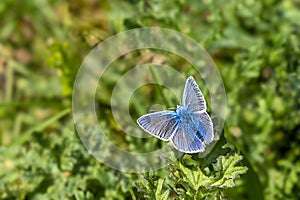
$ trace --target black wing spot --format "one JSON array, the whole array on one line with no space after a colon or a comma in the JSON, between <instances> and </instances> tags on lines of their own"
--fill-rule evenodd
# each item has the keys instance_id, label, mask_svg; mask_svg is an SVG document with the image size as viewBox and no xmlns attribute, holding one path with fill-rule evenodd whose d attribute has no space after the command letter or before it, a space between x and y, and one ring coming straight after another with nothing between
<instances>
[{"instance_id":1,"label":"black wing spot","mask_svg":"<svg viewBox=\"0 0 300 200\"><path fill-rule=\"evenodd\" d=\"M199 130L197 130L196 135L202 142L204 141L204 137L203 136Z\"/></svg>"}]
</instances>

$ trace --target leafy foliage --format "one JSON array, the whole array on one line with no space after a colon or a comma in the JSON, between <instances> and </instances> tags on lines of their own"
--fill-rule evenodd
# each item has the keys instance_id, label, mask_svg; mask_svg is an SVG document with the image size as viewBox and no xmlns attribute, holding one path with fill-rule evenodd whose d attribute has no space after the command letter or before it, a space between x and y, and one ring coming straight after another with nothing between
<instances>
[{"instance_id":1,"label":"leafy foliage","mask_svg":"<svg viewBox=\"0 0 300 200\"><path fill-rule=\"evenodd\" d=\"M273 0L251 1L188 1L184 0L168 1L146 0L106 1L25 1L3 0L0 5L0 166L0 199L137 199L145 197L151 199L201 198L256 199L299 199L300 153L300 21L299 3L293 0L279 1ZM224 133L228 141L221 139L209 155L203 159L188 155L163 170L142 174L128 174L113 170L99 163L86 152L76 134L71 115L71 95L75 76L82 60L93 47L110 36L129 29L147 26L155 26L174 29L188 35L203 45L219 67L224 80L228 99L226 125ZM131 151L140 152L151 151L165 144L151 137L147 141L123 135L114 122L109 109L111 92L118 78L134 65L149 62L153 60L165 63L186 74L194 74L191 65L181 58L164 52L148 50L131 53L115 61L105 75L103 87L97 91L96 99L98 106L104 110L102 123L116 144ZM129 109L134 118L146 113L148 105L164 101L160 90L150 86L137 91ZM177 103L167 90L161 91L167 98L169 106ZM209 92L204 90L205 96Z\"/></svg>"},{"instance_id":2,"label":"leafy foliage","mask_svg":"<svg viewBox=\"0 0 300 200\"><path fill-rule=\"evenodd\" d=\"M171 193L174 198L185 199L213 199L211 198L222 199L226 194L226 189L231 188L236 186L236 179L247 171L247 167L241 165L242 156L237 153L232 146L228 144L223 137L218 143L213 151L206 157L201 159L197 158L197 155L185 155L182 160L174 163L167 167L167 181L167 185L168 189L163 190L162 186L165 181L165 179L158 178L155 174L145 173L144 175L146 183L141 182L137 183L139 190L143 193L145 198L152 199L164 199L166 194Z\"/></svg>"}]
</instances>

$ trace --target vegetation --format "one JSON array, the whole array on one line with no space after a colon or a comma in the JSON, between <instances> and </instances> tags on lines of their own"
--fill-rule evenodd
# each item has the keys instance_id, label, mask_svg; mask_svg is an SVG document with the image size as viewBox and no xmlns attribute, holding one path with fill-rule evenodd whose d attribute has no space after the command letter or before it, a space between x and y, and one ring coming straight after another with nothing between
<instances>
[{"instance_id":1,"label":"vegetation","mask_svg":"<svg viewBox=\"0 0 300 200\"><path fill-rule=\"evenodd\" d=\"M300 184L298 180L300 176L300 5L296 0L220 1L177 0L173 1L141 0L111 1L23 1L5 0L0 3L0 181L0 199L198 199L300 199ZM98 161L86 152L76 132L72 116L72 90L76 74L81 63L93 47L113 35L134 28L153 26L172 29L188 35L199 43L206 49L217 65L223 77L227 96L227 112L224 130L213 150L204 159L193 155L186 155L165 168L155 171L139 173L127 173L112 169ZM102 83L104 87L97 89L96 104L105 111L100 121L116 145L133 152L146 152L154 150L166 144L154 138L141 139L127 136L119 129L111 115L110 96L116 81L134 65L149 62L149 55L156 57L186 75L193 75L192 65L181 58L166 52L151 49L133 52L115 61L105 75ZM137 91L130 106L130 112L133 119L147 113L150 105L157 104L164 104L167 90L150 86ZM171 98L167 102L174 107L179 103Z\"/></svg>"}]
</instances>

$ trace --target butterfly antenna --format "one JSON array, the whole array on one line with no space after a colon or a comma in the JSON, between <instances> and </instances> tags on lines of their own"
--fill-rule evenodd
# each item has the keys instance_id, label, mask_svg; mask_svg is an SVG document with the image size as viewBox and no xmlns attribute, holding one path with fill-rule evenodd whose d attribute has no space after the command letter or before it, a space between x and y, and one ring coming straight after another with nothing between
<instances>
[{"instance_id":1,"label":"butterfly antenna","mask_svg":"<svg viewBox=\"0 0 300 200\"><path fill-rule=\"evenodd\" d=\"M176 108L172 107L173 108L165 108L168 110L174 110L175 112Z\"/></svg>"}]
</instances>

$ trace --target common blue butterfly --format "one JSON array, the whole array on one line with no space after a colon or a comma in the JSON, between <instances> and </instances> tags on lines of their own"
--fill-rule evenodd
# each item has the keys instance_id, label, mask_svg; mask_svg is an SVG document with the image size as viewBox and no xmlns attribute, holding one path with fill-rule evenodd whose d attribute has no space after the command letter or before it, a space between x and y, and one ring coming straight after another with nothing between
<instances>
[{"instance_id":1,"label":"common blue butterfly","mask_svg":"<svg viewBox=\"0 0 300 200\"><path fill-rule=\"evenodd\" d=\"M175 148L180 151L186 153L196 153L205 151L205 146L213 141L214 136L213 133L213 125L212 121L210 117L206 111L206 102L203 95L193 77L191 75L187 80L185 86L182 99L182 106L177 106L176 111L170 111L168 110L151 113L144 115L137 119L137 122L141 128L150 134L162 140L167 141L171 140Z\"/></svg>"}]
</instances>

